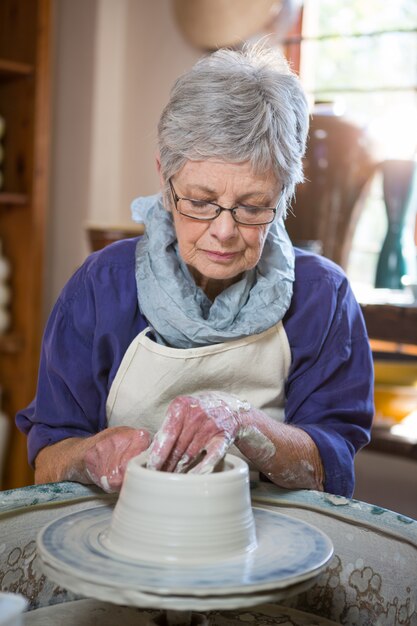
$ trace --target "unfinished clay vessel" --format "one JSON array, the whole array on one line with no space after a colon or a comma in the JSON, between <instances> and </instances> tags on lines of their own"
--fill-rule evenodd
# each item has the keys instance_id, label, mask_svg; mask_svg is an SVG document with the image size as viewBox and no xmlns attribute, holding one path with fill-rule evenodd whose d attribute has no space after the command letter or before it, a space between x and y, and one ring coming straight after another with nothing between
<instances>
[{"instance_id":1,"label":"unfinished clay vessel","mask_svg":"<svg viewBox=\"0 0 417 626\"><path fill-rule=\"evenodd\" d=\"M113 513L110 526L103 540L108 549L130 559L160 562L200 563L223 560L249 552L256 547L255 524L251 506L248 466L245 461L229 454L212 474L179 474L146 469L147 452L129 461L121 492Z\"/></svg>"}]
</instances>

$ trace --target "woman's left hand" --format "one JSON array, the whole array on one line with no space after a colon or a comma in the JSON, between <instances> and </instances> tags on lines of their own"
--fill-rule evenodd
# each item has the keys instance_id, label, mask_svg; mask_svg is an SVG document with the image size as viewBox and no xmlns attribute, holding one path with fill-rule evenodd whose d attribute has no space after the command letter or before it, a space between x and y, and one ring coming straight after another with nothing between
<instances>
[{"instance_id":1,"label":"woman's left hand","mask_svg":"<svg viewBox=\"0 0 417 626\"><path fill-rule=\"evenodd\" d=\"M238 436L242 427L242 416L251 409L251 405L241 401L234 396L217 392L209 392L198 395L178 396L169 405L164 423L156 435L150 447L147 468L175 472L185 472L192 466L191 472L200 473L209 473L225 455L230 447Z\"/></svg>"}]
</instances>

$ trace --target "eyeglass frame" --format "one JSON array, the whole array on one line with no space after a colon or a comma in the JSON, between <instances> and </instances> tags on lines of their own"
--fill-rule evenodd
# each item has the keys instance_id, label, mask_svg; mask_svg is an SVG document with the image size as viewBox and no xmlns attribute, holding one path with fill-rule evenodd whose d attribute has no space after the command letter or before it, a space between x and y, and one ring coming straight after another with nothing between
<instances>
[{"instance_id":1,"label":"eyeglass frame","mask_svg":"<svg viewBox=\"0 0 417 626\"><path fill-rule=\"evenodd\" d=\"M196 199L178 196L173 185L171 178L169 177L168 182L174 202L174 206L178 213L184 216L197 221L215 221L223 211L228 211L230 212L235 223L248 226L257 226L266 225L272 223L275 219L277 211L285 190L285 186L283 184L280 195L275 207L245 207L264 210L263 209L271 210L274 214L272 219L267 222L255 223L250 223L242 222L237 220L234 212L240 207L244 208L244 206L240 205L230 208L223 207L215 202L207 201L207 203L217 207L217 213L214 217L206 218L202 218L191 216L179 210L177 205L179 200L186 200L192 202L200 202Z\"/></svg>"}]
</instances>

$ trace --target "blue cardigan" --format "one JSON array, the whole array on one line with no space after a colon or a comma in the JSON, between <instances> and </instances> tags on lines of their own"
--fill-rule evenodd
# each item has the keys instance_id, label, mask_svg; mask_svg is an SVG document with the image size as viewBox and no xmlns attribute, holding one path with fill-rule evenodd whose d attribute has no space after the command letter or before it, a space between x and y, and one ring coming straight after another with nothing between
<instances>
[{"instance_id":1,"label":"blue cardigan","mask_svg":"<svg viewBox=\"0 0 417 626\"><path fill-rule=\"evenodd\" d=\"M351 497L354 487L354 453L369 442L373 410L373 376L372 357L362 315L345 275L337 265L322 257L296 250L296 274L291 305L283 321L291 351L291 365L286 385L285 421L306 431L318 446L325 472L325 491ZM137 298L135 271L135 250L137 238L117 242L89 256L65 286L51 313L43 339L36 397L31 404L16 415L16 425L27 435L29 461L32 465L39 449L69 437L86 437L106 428L106 401L110 388L125 352L135 336L148 325L140 310Z\"/></svg>"}]
</instances>

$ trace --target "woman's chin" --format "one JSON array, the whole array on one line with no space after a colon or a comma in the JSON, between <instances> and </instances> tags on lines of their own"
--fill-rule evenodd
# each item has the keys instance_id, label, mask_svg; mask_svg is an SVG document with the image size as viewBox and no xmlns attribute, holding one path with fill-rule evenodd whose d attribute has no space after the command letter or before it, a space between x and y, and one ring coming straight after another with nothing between
<instances>
[{"instance_id":1,"label":"woman's chin","mask_svg":"<svg viewBox=\"0 0 417 626\"><path fill-rule=\"evenodd\" d=\"M237 282L242 278L242 271L230 273L216 270L210 271L205 270L204 275L200 272L197 274L191 270L194 276L197 286L201 288L211 300L218 296L219 294L233 284Z\"/></svg>"}]
</instances>

